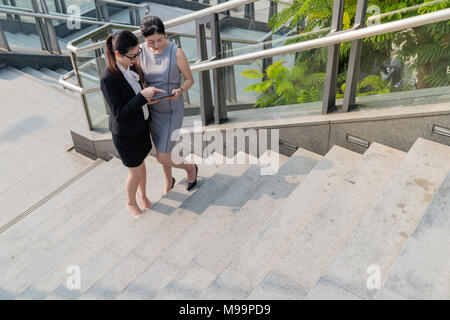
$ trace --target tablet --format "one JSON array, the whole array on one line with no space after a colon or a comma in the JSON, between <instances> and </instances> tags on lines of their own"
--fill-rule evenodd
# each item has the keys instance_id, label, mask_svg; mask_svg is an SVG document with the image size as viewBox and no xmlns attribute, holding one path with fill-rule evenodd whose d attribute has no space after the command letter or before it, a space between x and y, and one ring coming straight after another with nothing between
<instances>
[{"instance_id":1,"label":"tablet","mask_svg":"<svg viewBox=\"0 0 450 320\"><path fill-rule=\"evenodd\" d=\"M157 94L149 100L151 101L158 100L173 96L176 94L173 93L159 93Z\"/></svg>"}]
</instances>

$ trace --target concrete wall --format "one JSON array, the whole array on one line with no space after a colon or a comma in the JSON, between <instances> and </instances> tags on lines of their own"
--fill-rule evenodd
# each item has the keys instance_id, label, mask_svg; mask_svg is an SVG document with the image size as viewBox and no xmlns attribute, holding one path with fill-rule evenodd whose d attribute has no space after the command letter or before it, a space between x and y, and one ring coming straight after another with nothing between
<instances>
[{"instance_id":1,"label":"concrete wall","mask_svg":"<svg viewBox=\"0 0 450 320\"><path fill-rule=\"evenodd\" d=\"M433 125L438 125L446 128L450 128L450 114L446 115L395 118L380 120L354 121L332 123L321 125L302 125L284 128L280 128L280 140L306 149L324 156L333 145L337 145L359 153L364 153L367 148L350 142L346 140L347 134L349 134L369 141L369 143L375 142L407 152L418 138L420 137L450 146L450 138L433 133Z\"/></svg>"},{"instance_id":2,"label":"concrete wall","mask_svg":"<svg viewBox=\"0 0 450 320\"><path fill-rule=\"evenodd\" d=\"M450 146L450 138L433 133L433 126L437 125L446 128L450 128L450 113L445 115L410 117L402 117L379 120L358 120L341 122L337 121L324 124L315 124L307 125L303 124L275 127L269 129L279 129L280 153L286 156L292 155L295 150L290 145L324 155L335 145L363 154L367 148L350 142L346 140L348 134L367 140L371 143L376 142L400 150L407 152L419 137L423 138ZM112 155L118 156L109 134L102 135L98 134L92 135L86 130L72 130L72 136L76 150L94 159L98 157L108 160ZM226 141L225 129L218 129L224 139L224 151L231 150L233 155L239 151L236 138L233 146ZM271 130L267 130L267 148L270 148ZM244 152L250 152L249 141L247 137ZM202 141L202 153L210 142ZM194 133L189 132L192 144L195 140ZM259 129L267 129L263 128L253 128L259 136ZM150 154L155 155L155 147ZM195 152L193 145L190 152Z\"/></svg>"}]
</instances>

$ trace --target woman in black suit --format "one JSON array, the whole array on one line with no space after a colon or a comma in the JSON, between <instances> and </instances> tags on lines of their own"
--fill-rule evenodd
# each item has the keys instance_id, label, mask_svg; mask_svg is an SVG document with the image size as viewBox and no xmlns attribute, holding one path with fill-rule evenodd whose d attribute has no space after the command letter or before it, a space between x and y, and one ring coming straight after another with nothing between
<instances>
[{"instance_id":1,"label":"woman in black suit","mask_svg":"<svg viewBox=\"0 0 450 320\"><path fill-rule=\"evenodd\" d=\"M149 112L147 104L152 104L158 102L149 100L158 92L165 92L153 87L142 89L144 86L139 75L139 57L140 51L138 39L131 31L123 30L108 36L106 43L107 61L108 65L103 72L101 78L101 90L106 100L110 110L110 117L109 124L114 144L124 165L130 170L126 183L126 188L128 199L126 205L135 218L143 213L136 202L136 192L144 210L152 206L146 195L146 169L144 160L152 148L149 131Z\"/></svg>"}]
</instances>

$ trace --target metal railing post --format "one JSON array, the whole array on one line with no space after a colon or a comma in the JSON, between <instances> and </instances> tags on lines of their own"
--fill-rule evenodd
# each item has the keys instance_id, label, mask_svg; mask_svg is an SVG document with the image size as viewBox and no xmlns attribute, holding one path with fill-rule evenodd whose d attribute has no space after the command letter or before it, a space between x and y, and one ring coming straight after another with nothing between
<instances>
[{"instance_id":1,"label":"metal railing post","mask_svg":"<svg viewBox=\"0 0 450 320\"><path fill-rule=\"evenodd\" d=\"M60 0L61 8L62 13L67 14L67 6L65 0Z\"/></svg>"},{"instance_id":2,"label":"metal railing post","mask_svg":"<svg viewBox=\"0 0 450 320\"><path fill-rule=\"evenodd\" d=\"M3 30L2 24L0 22L0 49L4 50L8 52L12 51L11 50L9 46L8 42Z\"/></svg>"},{"instance_id":3,"label":"metal railing post","mask_svg":"<svg viewBox=\"0 0 450 320\"><path fill-rule=\"evenodd\" d=\"M255 7L254 3L252 3L245 5L244 19L245 18L252 20L255 20Z\"/></svg>"},{"instance_id":4,"label":"metal railing post","mask_svg":"<svg viewBox=\"0 0 450 320\"><path fill-rule=\"evenodd\" d=\"M19 23L20 30L23 31L22 25L21 23L21 19L19 15L15 14L7 14L7 19L13 20ZM8 0L3 0L3 4L6 5L12 6L13 7L17 7L17 5L16 0L9 0L9 2L8 4Z\"/></svg>"},{"instance_id":5,"label":"metal railing post","mask_svg":"<svg viewBox=\"0 0 450 320\"><path fill-rule=\"evenodd\" d=\"M263 46L263 50L267 50L272 48L272 35L266 39ZM263 73L273 62L273 58L271 57L269 58L267 58L263 59ZM268 75L264 74L264 78L261 80L264 81L268 80L267 76Z\"/></svg>"},{"instance_id":6,"label":"metal railing post","mask_svg":"<svg viewBox=\"0 0 450 320\"><path fill-rule=\"evenodd\" d=\"M67 14L67 8L65 2L65 0L54 0L56 11L56 12L60 13Z\"/></svg>"},{"instance_id":7,"label":"metal railing post","mask_svg":"<svg viewBox=\"0 0 450 320\"><path fill-rule=\"evenodd\" d=\"M362 39L352 41L352 43L348 67L346 83L343 106L343 112L348 112L351 107L355 106L356 102L357 84L360 66L362 46L363 44ZM367 0L358 0L355 19L354 30L360 29L365 27L365 21L367 6Z\"/></svg>"},{"instance_id":8,"label":"metal railing post","mask_svg":"<svg viewBox=\"0 0 450 320\"><path fill-rule=\"evenodd\" d=\"M323 103L322 108L322 113L325 114L332 112L336 108L335 104L336 100L336 91L338 70L339 66L339 62L340 44L336 44L328 47L328 56L326 72L326 77L324 89ZM334 0L333 17L332 16L331 30L328 36L331 36L335 33L342 30L342 26L344 9L344 0Z\"/></svg>"},{"instance_id":9,"label":"metal railing post","mask_svg":"<svg viewBox=\"0 0 450 320\"><path fill-rule=\"evenodd\" d=\"M278 6L276 1L275 0L271 0L270 3L269 12L268 21L270 21L270 20L273 16L277 14L278 10Z\"/></svg>"},{"instance_id":10,"label":"metal railing post","mask_svg":"<svg viewBox=\"0 0 450 320\"><path fill-rule=\"evenodd\" d=\"M135 21L134 25L140 25L141 21L140 13L140 9L139 8L135 8Z\"/></svg>"},{"instance_id":11,"label":"metal railing post","mask_svg":"<svg viewBox=\"0 0 450 320\"><path fill-rule=\"evenodd\" d=\"M108 12L107 4L103 2L100 0L95 0L96 13L97 17L98 20L108 22L110 21L109 10Z\"/></svg>"},{"instance_id":12,"label":"metal railing post","mask_svg":"<svg viewBox=\"0 0 450 320\"><path fill-rule=\"evenodd\" d=\"M176 45L180 48L182 48L180 35L172 35L174 36L170 36L170 40L174 41ZM189 91L184 91L183 94L183 99L186 104L190 104ZM185 79L184 78L182 74L181 75L181 82L183 83Z\"/></svg>"},{"instance_id":13,"label":"metal railing post","mask_svg":"<svg viewBox=\"0 0 450 320\"><path fill-rule=\"evenodd\" d=\"M57 13L62 13L62 10L61 5L59 1L60 0L54 0L55 9Z\"/></svg>"},{"instance_id":14,"label":"metal railing post","mask_svg":"<svg viewBox=\"0 0 450 320\"><path fill-rule=\"evenodd\" d=\"M6 16L8 20L12 20L13 18L13 16L12 15L8 13L7 15L6 13ZM10 5L8 1L9 0L3 0L3 4L8 6ZM12 7L12 4L11 5Z\"/></svg>"},{"instance_id":15,"label":"metal railing post","mask_svg":"<svg viewBox=\"0 0 450 320\"><path fill-rule=\"evenodd\" d=\"M221 4L226 2L229 0L218 0L218 4ZM230 10L226 10L226 11L221 12L226 15L230 15Z\"/></svg>"},{"instance_id":16,"label":"metal railing post","mask_svg":"<svg viewBox=\"0 0 450 320\"><path fill-rule=\"evenodd\" d=\"M211 88L210 78L209 71L207 70L199 73L200 104L200 111L201 115L202 123L205 126L209 124L214 121L214 109ZM208 55L206 37L206 25L207 21L203 18L196 21L196 33L198 56L199 61L208 61Z\"/></svg>"},{"instance_id":17,"label":"metal railing post","mask_svg":"<svg viewBox=\"0 0 450 320\"><path fill-rule=\"evenodd\" d=\"M214 118L215 124L220 124L226 121L227 119L226 103L223 89L223 85L227 82L224 81L225 76L225 72L223 68L215 69L214 68L213 72L214 104ZM219 24L219 14L212 14L210 17L211 45L212 56L217 60L222 59L222 55L220 35Z\"/></svg>"},{"instance_id":18,"label":"metal railing post","mask_svg":"<svg viewBox=\"0 0 450 320\"><path fill-rule=\"evenodd\" d=\"M76 60L76 55L74 52L70 52L70 57L72 64L73 70L77 83L78 87L83 87L82 81L79 73L78 64ZM93 129L93 127L90 114L88 109L87 104L86 96L83 94L81 94L82 102L84 110L84 112L89 127L89 131Z\"/></svg>"},{"instance_id":19,"label":"metal railing post","mask_svg":"<svg viewBox=\"0 0 450 320\"><path fill-rule=\"evenodd\" d=\"M50 52L51 51L51 47L49 44L49 38L45 28L44 27L44 22L42 18L35 17L37 32L40 39L42 50ZM31 0L32 8L34 13L40 13L39 7L37 1L38 0Z\"/></svg>"},{"instance_id":20,"label":"metal railing post","mask_svg":"<svg viewBox=\"0 0 450 320\"><path fill-rule=\"evenodd\" d=\"M225 82L226 83L225 90L225 97L227 101L233 102L237 102L236 84L235 75L235 70L234 66L228 66L224 68ZM227 58L233 56L232 47L232 42L224 40L222 43L222 54L223 52L222 58Z\"/></svg>"},{"instance_id":21,"label":"metal railing post","mask_svg":"<svg viewBox=\"0 0 450 320\"><path fill-rule=\"evenodd\" d=\"M62 54L59 44L55 29L54 28L53 23L51 19L44 19L46 26L49 41L50 51L51 53ZM45 14L49 14L49 11L45 0L41 0L42 12Z\"/></svg>"}]
</instances>

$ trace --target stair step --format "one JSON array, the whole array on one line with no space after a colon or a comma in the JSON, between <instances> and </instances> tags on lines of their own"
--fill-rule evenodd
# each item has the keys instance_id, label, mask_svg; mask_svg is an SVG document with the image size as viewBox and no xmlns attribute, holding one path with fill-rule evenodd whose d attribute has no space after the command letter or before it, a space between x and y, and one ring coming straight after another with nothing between
<instances>
[{"instance_id":1,"label":"stair step","mask_svg":"<svg viewBox=\"0 0 450 320\"><path fill-rule=\"evenodd\" d=\"M62 283L48 295L45 298L45 300L71 300L78 299L82 293L86 292L90 288L98 281L100 275L104 275L115 265L120 262L120 257L107 249L105 249L95 255L85 263L79 265L83 273L82 274L81 288L78 290L72 290L67 287L65 279L63 279ZM67 280L67 273L66 278Z\"/></svg>"},{"instance_id":2,"label":"stair step","mask_svg":"<svg viewBox=\"0 0 450 320\"><path fill-rule=\"evenodd\" d=\"M10 281L6 284L2 285L0 290L0 299L13 299L17 295L23 292L28 286L32 282L37 278L44 276L48 270L52 268L56 263L56 262L61 260L67 252L68 248L60 244L50 249L46 250L26 268L17 276Z\"/></svg>"},{"instance_id":3,"label":"stair step","mask_svg":"<svg viewBox=\"0 0 450 320\"><path fill-rule=\"evenodd\" d=\"M369 267L378 269L382 283L395 260L422 217L433 195L444 180L450 169L450 147L419 138L409 151L396 172L386 185L364 217L356 230L349 238L322 277L353 294L365 299L372 299L377 291L367 287L368 273Z\"/></svg>"},{"instance_id":4,"label":"stair step","mask_svg":"<svg viewBox=\"0 0 450 320\"><path fill-rule=\"evenodd\" d=\"M119 292L120 292L133 280L146 269L148 262L140 257L130 252L126 257L122 259L104 276L96 283L84 294L80 298L80 300L110 300L115 298Z\"/></svg>"},{"instance_id":5,"label":"stair step","mask_svg":"<svg viewBox=\"0 0 450 320\"><path fill-rule=\"evenodd\" d=\"M62 209L67 209L63 212L60 212L56 220L39 226L40 231L35 237L41 241L49 239L54 243L48 249L48 256L44 256L45 262L38 259L30 266L36 268L34 272L35 277L28 277L24 276L20 273L15 279L8 284L8 289L15 285L15 290L9 290L17 295L22 293L26 289L36 295L37 289L29 286L36 282L41 277L45 275L58 264L58 261L70 255L74 251L80 250L80 246L92 251L92 250L82 244L67 244L63 240L81 224L91 215L96 213L99 209L108 205L108 199L116 199L117 194L116 189L122 191L124 185L117 180L122 177L120 171L122 164L118 159L112 159L103 171L102 180L96 182L96 188L84 196L77 199L70 207L66 206ZM41 296L46 296L52 291L46 292L39 291ZM58 273L53 276L60 279L62 274ZM49 234L46 239L42 239L47 234ZM85 188L87 184L82 184ZM119 207L116 202L115 207ZM18 287L17 283L21 284Z\"/></svg>"},{"instance_id":6,"label":"stair step","mask_svg":"<svg viewBox=\"0 0 450 320\"><path fill-rule=\"evenodd\" d=\"M305 300L362 300L361 298L330 282L326 280L321 278L318 282L305 298Z\"/></svg>"},{"instance_id":7,"label":"stair step","mask_svg":"<svg viewBox=\"0 0 450 320\"><path fill-rule=\"evenodd\" d=\"M294 242L287 252L282 256L277 264L252 293L247 299L291 299L295 300L304 299L309 291L315 285L325 268L332 260L335 254L345 242L346 238L352 233L383 187L399 166L406 153L373 142L369 148L355 166L344 178L344 182L339 188L324 204Z\"/></svg>"},{"instance_id":8,"label":"stair step","mask_svg":"<svg viewBox=\"0 0 450 320\"><path fill-rule=\"evenodd\" d=\"M159 215L160 216L152 215L158 218L159 222L155 226L148 234L146 238L131 251L150 262L151 262L166 248L191 226L208 207L214 203L215 199L219 198L228 187L245 172L248 166L244 165L236 165L234 166L226 166L219 168L216 174L205 183L193 196L188 199L176 210L167 216Z\"/></svg>"},{"instance_id":9,"label":"stair step","mask_svg":"<svg viewBox=\"0 0 450 320\"><path fill-rule=\"evenodd\" d=\"M256 166L252 166L239 177L234 181L226 191L209 206L193 224L170 246L162 252L161 257L173 264L178 266L180 269L190 261L215 234L224 225L233 218L238 211L253 195L271 177L267 175L261 175L260 167ZM282 165L287 159L280 155L280 161ZM161 275L154 275L158 277ZM128 292L124 294L131 294Z\"/></svg>"},{"instance_id":10,"label":"stair step","mask_svg":"<svg viewBox=\"0 0 450 320\"><path fill-rule=\"evenodd\" d=\"M75 97L79 100L79 94L65 89L59 83L59 79L60 75L59 75L54 72L46 68L40 69L46 72L45 73L34 69L29 67L27 67L16 71L18 72L22 72L30 76L35 80L47 86L49 86L55 89L60 93L63 92L67 96L71 97L71 98Z\"/></svg>"},{"instance_id":11,"label":"stair step","mask_svg":"<svg viewBox=\"0 0 450 320\"><path fill-rule=\"evenodd\" d=\"M53 291L57 289L62 283L65 283L70 275L67 271L70 266L82 266L97 255L97 253L84 246L79 246L73 250L56 264L49 272L29 286L20 295L15 298L17 300L43 300ZM83 272L83 278L82 285L86 279L84 277L84 269Z\"/></svg>"},{"instance_id":12,"label":"stair step","mask_svg":"<svg viewBox=\"0 0 450 320\"><path fill-rule=\"evenodd\" d=\"M240 176L235 179L229 186L227 191L223 190L223 195L212 201L212 204L203 210L198 218L189 227L184 233L179 233L173 229L169 231L165 229L157 233L161 238L161 233L170 232L171 236L170 239L175 239L174 235L178 235L178 240L169 240L163 245L167 247L167 255L171 258L178 253L184 255L176 261L181 264L185 261L188 261L190 256L197 246L201 245L195 236L192 232L196 233L200 227L204 227L210 231L220 225L220 213L225 212L229 214L234 209L245 203L255 188L248 185L250 180L257 184L268 178L268 176L263 176L258 179L255 174L259 174L259 167L251 167ZM138 274L125 285L123 279L107 276L102 279L81 298L86 299L94 299L99 297L109 299L115 298L125 287L130 282L136 278ZM122 274L122 263L115 267L111 274ZM135 253L128 253L121 261L126 261L135 257ZM152 238L146 240L144 246L148 243L162 242L161 240ZM213 215L219 215L219 219L214 226L214 221L210 220ZM201 234L203 241L207 241L208 235L203 232ZM184 221L174 221L178 227ZM154 277L159 277L160 275L154 273ZM222 174L224 169L217 170ZM207 187L204 185L198 192ZM146 261L150 260L147 255L146 253ZM162 257L166 251L162 250ZM212 189L209 184L207 189ZM117 242L123 242L119 238ZM140 264L136 267L140 270ZM226 209L219 209L225 206ZM166 234L162 237L167 238ZM145 269L148 265L149 264L145 264ZM169 243L173 243L172 247ZM143 269L139 273L145 270Z\"/></svg>"},{"instance_id":13,"label":"stair step","mask_svg":"<svg viewBox=\"0 0 450 320\"><path fill-rule=\"evenodd\" d=\"M424 216L411 236L387 277L382 288L388 290L405 299L434 300L450 300L450 294L449 279L450 261L449 256L450 234L450 172L433 198Z\"/></svg>"},{"instance_id":14,"label":"stair step","mask_svg":"<svg viewBox=\"0 0 450 320\"><path fill-rule=\"evenodd\" d=\"M37 192L43 197L49 194L65 183L80 172L94 163L93 160L75 152L65 152L43 166L21 181L24 185ZM64 194L64 200L69 201L71 195L67 194Z\"/></svg>"},{"instance_id":15,"label":"stair step","mask_svg":"<svg viewBox=\"0 0 450 320\"><path fill-rule=\"evenodd\" d=\"M29 67L28 67L21 69L21 71L32 76L50 86L56 89L63 91L62 87L59 84L57 80L39 71Z\"/></svg>"},{"instance_id":16,"label":"stair step","mask_svg":"<svg viewBox=\"0 0 450 320\"><path fill-rule=\"evenodd\" d=\"M36 262L31 258L36 257L35 252L42 248L49 250L52 246L47 239L50 234L51 230L63 221L70 220L63 216L71 212L78 215L85 210L87 206L82 200L87 198L91 195L97 195L97 199L100 199L98 189L92 186L93 183L98 183L99 179L104 179L112 174L111 166L105 165L97 168L83 177L76 183L44 204L28 216L1 235L2 242L0 242L2 259L11 256L17 257L9 263L1 266L0 286L10 281L28 267L30 262ZM71 202L65 202L60 200L64 193L70 193L73 197Z\"/></svg>"},{"instance_id":17,"label":"stair step","mask_svg":"<svg viewBox=\"0 0 450 320\"><path fill-rule=\"evenodd\" d=\"M93 215L81 225L68 237L64 241L66 244L75 245L83 243L91 249L98 252L105 247L107 243L113 239L112 235L118 236L126 230L131 225L139 224L142 219L134 219L128 213L125 204L126 198L125 189L121 194ZM161 201L161 192L165 185L162 171L160 165L154 157L149 156L146 160L147 176L147 193L150 201L154 204L158 201ZM173 169L175 178L180 178L180 172ZM126 172L122 172L123 183L126 178Z\"/></svg>"},{"instance_id":18,"label":"stair step","mask_svg":"<svg viewBox=\"0 0 450 320\"><path fill-rule=\"evenodd\" d=\"M107 163L111 168L111 176L106 178L102 181L97 182L96 187L101 192L94 192L89 194L82 199L79 199L78 203L70 208L67 208L67 213L62 215L61 223L57 225L50 231L47 237L48 241L53 244L64 242L68 244L73 244L66 240L81 226L86 223L104 207L109 203L124 193L124 185L127 174L127 170L119 159L113 158Z\"/></svg>"},{"instance_id":19,"label":"stair step","mask_svg":"<svg viewBox=\"0 0 450 320\"><path fill-rule=\"evenodd\" d=\"M228 266L214 281L201 297L202 299L243 298L247 297L256 286L266 275L279 258L289 247L296 237L330 195L343 183L343 178L354 166L357 161L361 158L360 154L336 146L333 147L300 184L290 195L283 204L249 243L241 249Z\"/></svg>"},{"instance_id":20,"label":"stair step","mask_svg":"<svg viewBox=\"0 0 450 320\"><path fill-rule=\"evenodd\" d=\"M64 75L68 73L70 71L60 68L54 71L56 72L60 75Z\"/></svg>"},{"instance_id":21,"label":"stair step","mask_svg":"<svg viewBox=\"0 0 450 320\"><path fill-rule=\"evenodd\" d=\"M40 72L45 74L49 76L50 77L51 77L57 81L59 81L59 79L61 76L60 74L47 68L43 68L39 70Z\"/></svg>"},{"instance_id":22,"label":"stair step","mask_svg":"<svg viewBox=\"0 0 450 320\"><path fill-rule=\"evenodd\" d=\"M154 285L152 281L147 285L152 296L146 296L146 298L153 298L166 286L164 294L160 293L160 298L168 298L173 297L173 293L177 291L177 297L192 298L192 292L184 292L176 289L178 284L191 283L189 279L203 279L203 281L189 286L198 296L209 285L226 266L244 243L248 242L289 195L301 182L322 157L314 153L299 148L281 167L252 197L234 216L206 245L187 266L180 271L180 267L162 258L156 260L149 268L148 274L153 268L157 271L159 265L171 265L171 273L176 268L179 272L170 278L166 275L161 274L161 278L167 282L157 281ZM135 284L131 284L129 289L121 294L118 298L134 297L132 289L146 281L147 276L143 275L142 279L137 279ZM208 284L207 279L211 279Z\"/></svg>"},{"instance_id":23,"label":"stair step","mask_svg":"<svg viewBox=\"0 0 450 320\"><path fill-rule=\"evenodd\" d=\"M303 149L297 150L270 180L261 187L253 196L236 214L233 218L199 253L194 260L200 265L208 269L218 275L226 267L240 247L249 241L264 224L276 210L280 206L320 160L322 156L316 154Z\"/></svg>"},{"instance_id":24,"label":"stair step","mask_svg":"<svg viewBox=\"0 0 450 320\"><path fill-rule=\"evenodd\" d=\"M93 257L88 261L82 267L84 273L89 273L89 285L76 292L67 292L66 286L57 280L62 278L61 274L55 274L53 279L50 282L54 285L50 286L46 285L40 281L29 288L30 293L36 291L36 287L40 288L41 293L45 287L44 295L49 299L55 298L59 295L69 296L73 298L78 298L115 266L121 260L119 255L106 248L107 244L126 233L130 228L135 230L141 228L141 224L145 216L150 215L151 211L145 213L138 219L133 219L124 206L125 198L125 193L112 201L102 208L81 226L72 232L71 236L65 239L64 243L70 246L80 246L98 253L99 254L105 254L111 257L116 257L117 259L108 259L104 262L97 261L97 257ZM148 157L146 161L148 169L148 180L151 187L156 183L163 189L163 180L156 175L162 176L162 170L159 172L160 166L155 159ZM153 199L149 197L153 204L153 208L157 207L159 203L174 204L176 197L185 189L184 184L176 184L174 188L165 196L158 201L155 191L149 192L149 195L153 195ZM174 170L174 173L182 174L179 176L176 175L179 181L185 175L184 170ZM205 177L204 173L209 174L208 170L203 169L199 176ZM98 267L90 261L93 260L104 265ZM149 162L153 162L154 166L150 168ZM49 274L47 279L51 277Z\"/></svg>"},{"instance_id":25,"label":"stair step","mask_svg":"<svg viewBox=\"0 0 450 320\"><path fill-rule=\"evenodd\" d=\"M203 247L207 243L212 239L217 232L235 216L238 212L252 197L272 176L266 175L261 175L261 168L255 165L250 167L247 171L232 184L228 190L209 207L204 211L199 219L175 242L162 253L162 257L171 262L180 266L187 264ZM286 162L287 158L280 155L280 166Z\"/></svg>"},{"instance_id":26,"label":"stair step","mask_svg":"<svg viewBox=\"0 0 450 320\"><path fill-rule=\"evenodd\" d=\"M95 239L91 242L96 245L106 246L119 255L123 257L149 235L154 228L158 228L159 223L167 217L172 216L180 206L196 194L204 184L208 184L212 176L217 172L220 166L212 165L214 166L198 164L199 170L197 183L197 187L190 191L187 191L185 185L185 174L184 170L177 170L179 175L175 177L178 182L170 192L153 205L151 209L136 222L124 226L111 221L111 228L115 229L117 236L113 238L105 235L105 239L110 241L106 243ZM108 225L104 227L105 231L108 229ZM162 171L160 175L162 179ZM100 232L104 233L104 229Z\"/></svg>"}]
</instances>

